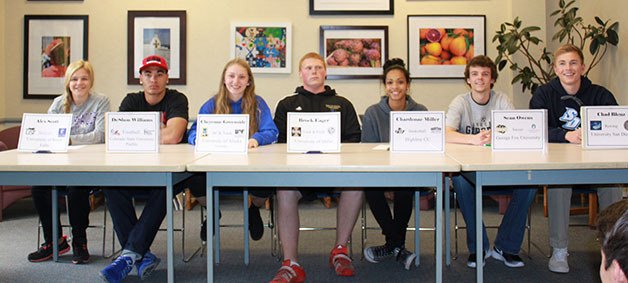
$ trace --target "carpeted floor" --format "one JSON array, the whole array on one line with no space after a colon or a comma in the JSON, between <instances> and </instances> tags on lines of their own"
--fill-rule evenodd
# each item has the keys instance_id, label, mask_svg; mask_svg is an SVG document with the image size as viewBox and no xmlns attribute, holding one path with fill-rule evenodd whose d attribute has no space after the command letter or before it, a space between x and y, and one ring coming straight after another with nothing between
<instances>
[{"instance_id":1,"label":"carpeted floor","mask_svg":"<svg viewBox=\"0 0 628 283\"><path fill-rule=\"evenodd\" d=\"M36 249L37 229L37 219L30 199L25 199L5 210L5 219L0 224L0 241L2 248L0 255L0 282L99 282L98 272L112 260L101 257L102 231L97 229L88 229L89 248L93 258L89 264L78 266L71 263L71 253L61 256L59 262L30 263L26 259L27 254ZM526 251L522 253L527 266L513 270L492 259L488 259L485 268L485 282L599 282L598 272L600 259L599 248L595 238L595 231L585 227L570 227L570 274L554 274L547 269L548 238L547 221L542 214L542 202L535 202L533 206L532 241L538 248L533 247L529 259ZM335 231L302 232L300 242L300 261L306 270L308 282L434 282L434 233L425 231L421 233L421 243L420 266L406 272L399 263L391 261L374 264L361 260L359 219L353 233L353 255L357 272L354 278L338 278L328 266L328 253L334 243ZM266 229L264 237L259 241L251 242L251 262L248 267L243 264L242 240L243 235L242 228L221 228L222 244L220 263L215 266L215 282L268 282L274 275L280 263L270 255L270 230ZM175 231L175 278L177 282L206 282L205 257L196 257L186 264L181 259L181 234ZM464 241L465 231L460 231L460 257L444 268L444 282L475 282L475 270L466 267L466 259L468 255ZM335 225L335 209L325 209L319 201L301 204L301 225ZM186 212L186 249L189 253L199 246L200 213L198 205L194 210ZM166 232L159 232L151 250L164 260L150 278L150 282L165 282L167 274L165 260ZM229 197L221 201L222 218L221 223L242 223L241 199ZM487 224L499 223L501 218L497 213L497 205L486 200L484 218ZM90 215L91 224L103 224L103 206ZM383 237L376 231L369 231L368 244L383 244ZM434 211L422 211L422 224L427 225L433 222ZM111 253L111 221L108 220L107 251ZM586 223L588 216L572 216L572 223ZM181 225L181 211L175 213L175 225ZM412 235L409 231L407 245L409 249L413 250ZM124 282L140 282L134 273ZM369 225L377 225L368 210L367 217ZM497 230L489 229L491 243ZM262 215L266 222L268 214L262 210ZM67 222L64 214L61 222Z\"/></svg>"}]
</instances>

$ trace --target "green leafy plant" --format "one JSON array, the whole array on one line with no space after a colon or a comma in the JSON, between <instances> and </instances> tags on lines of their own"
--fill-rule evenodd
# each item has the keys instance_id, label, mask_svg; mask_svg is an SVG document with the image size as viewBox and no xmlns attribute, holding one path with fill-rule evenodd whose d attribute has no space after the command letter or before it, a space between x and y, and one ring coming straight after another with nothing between
<instances>
[{"instance_id":1,"label":"green leafy plant","mask_svg":"<svg viewBox=\"0 0 628 283\"><path fill-rule=\"evenodd\" d=\"M528 89L533 93L538 86L547 83L555 77L552 66L552 53L547 50L540 38L533 34L542 28L535 26L524 26L522 21L517 17L511 22L503 22L491 41L500 43L497 47L498 54L495 60L500 71L509 65L511 70L515 71L516 75L510 83L514 84L520 81L523 93ZM589 71L600 63L607 51L609 44L615 46L619 43L619 37L617 32L618 22L610 23L610 19L605 21L596 16L594 24L585 24L583 19L577 14L578 8L574 6L575 0L568 2L559 0L559 9L551 13L551 17L557 17L553 25L559 29L553 36L551 40L563 43L570 43L576 45L583 51L587 50L591 53L590 61L584 63L587 67L584 76L588 75ZM512 58L517 54L523 55L525 63L518 63Z\"/></svg>"}]
</instances>

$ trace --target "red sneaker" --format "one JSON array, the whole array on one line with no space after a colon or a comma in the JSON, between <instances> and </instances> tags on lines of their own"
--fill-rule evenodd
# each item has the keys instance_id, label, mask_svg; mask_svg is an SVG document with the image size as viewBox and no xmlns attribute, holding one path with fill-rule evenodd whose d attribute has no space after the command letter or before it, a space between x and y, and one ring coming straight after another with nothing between
<instances>
[{"instance_id":1,"label":"red sneaker","mask_svg":"<svg viewBox=\"0 0 628 283\"><path fill-rule=\"evenodd\" d=\"M355 276L355 271L352 262L351 258L348 256L347 247L342 245L338 245L331 250L330 257L330 265L335 271L338 276Z\"/></svg>"},{"instance_id":2,"label":"red sneaker","mask_svg":"<svg viewBox=\"0 0 628 283\"><path fill-rule=\"evenodd\" d=\"M301 266L297 265L291 265L291 260L287 259L282 262L281 268L277 272L274 278L269 283L300 283L305 282L306 276L304 270Z\"/></svg>"}]
</instances>

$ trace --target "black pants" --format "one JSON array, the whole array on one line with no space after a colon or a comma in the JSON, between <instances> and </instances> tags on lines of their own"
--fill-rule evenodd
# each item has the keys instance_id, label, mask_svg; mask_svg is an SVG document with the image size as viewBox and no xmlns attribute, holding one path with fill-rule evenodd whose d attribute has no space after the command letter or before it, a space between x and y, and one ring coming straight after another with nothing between
<instances>
[{"instance_id":1,"label":"black pants","mask_svg":"<svg viewBox=\"0 0 628 283\"><path fill-rule=\"evenodd\" d=\"M91 189L87 187L71 187L57 187L58 189L67 190L69 211L68 211L70 223L72 230L73 242L78 243L86 243L86 230L89 225L89 213L90 211L89 196ZM44 237L46 243L52 243L52 187L48 186L34 186L32 189L32 199L42 225ZM58 218L58 238L62 237L61 222Z\"/></svg>"},{"instance_id":2,"label":"black pants","mask_svg":"<svg viewBox=\"0 0 628 283\"><path fill-rule=\"evenodd\" d=\"M125 187L112 187L103 190L107 201L107 205L114 225L114 229L121 245L125 249L135 252L143 256L148 251L153 242L161 224L166 214L166 187L123 188ZM136 215L135 208L132 201L135 196L146 200L144 208L139 218ZM174 186L174 196L182 190L181 185Z\"/></svg>"},{"instance_id":3,"label":"black pants","mask_svg":"<svg viewBox=\"0 0 628 283\"><path fill-rule=\"evenodd\" d=\"M382 230L382 233L385 237L387 247L405 247L406 230L408 226L408 222L411 216L412 210L413 190L407 189L401 189L397 190L386 188L379 188L375 189L365 189L365 197L375 218ZM394 191L394 217L393 215L384 194L385 191Z\"/></svg>"}]
</instances>

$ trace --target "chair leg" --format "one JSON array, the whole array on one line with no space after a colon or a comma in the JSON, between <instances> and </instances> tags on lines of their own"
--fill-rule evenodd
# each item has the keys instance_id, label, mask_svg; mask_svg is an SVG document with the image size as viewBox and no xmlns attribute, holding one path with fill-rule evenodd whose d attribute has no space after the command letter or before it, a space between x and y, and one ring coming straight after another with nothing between
<instances>
[{"instance_id":1,"label":"chair leg","mask_svg":"<svg viewBox=\"0 0 628 283\"><path fill-rule=\"evenodd\" d=\"M589 196L589 227L592 229L596 229L597 223L598 204L598 200L597 193L590 193Z\"/></svg>"},{"instance_id":2,"label":"chair leg","mask_svg":"<svg viewBox=\"0 0 628 283\"><path fill-rule=\"evenodd\" d=\"M543 186L543 202L544 212L543 210L544 217L548 218L548 200L547 196L548 192L548 188L547 186Z\"/></svg>"}]
</instances>

